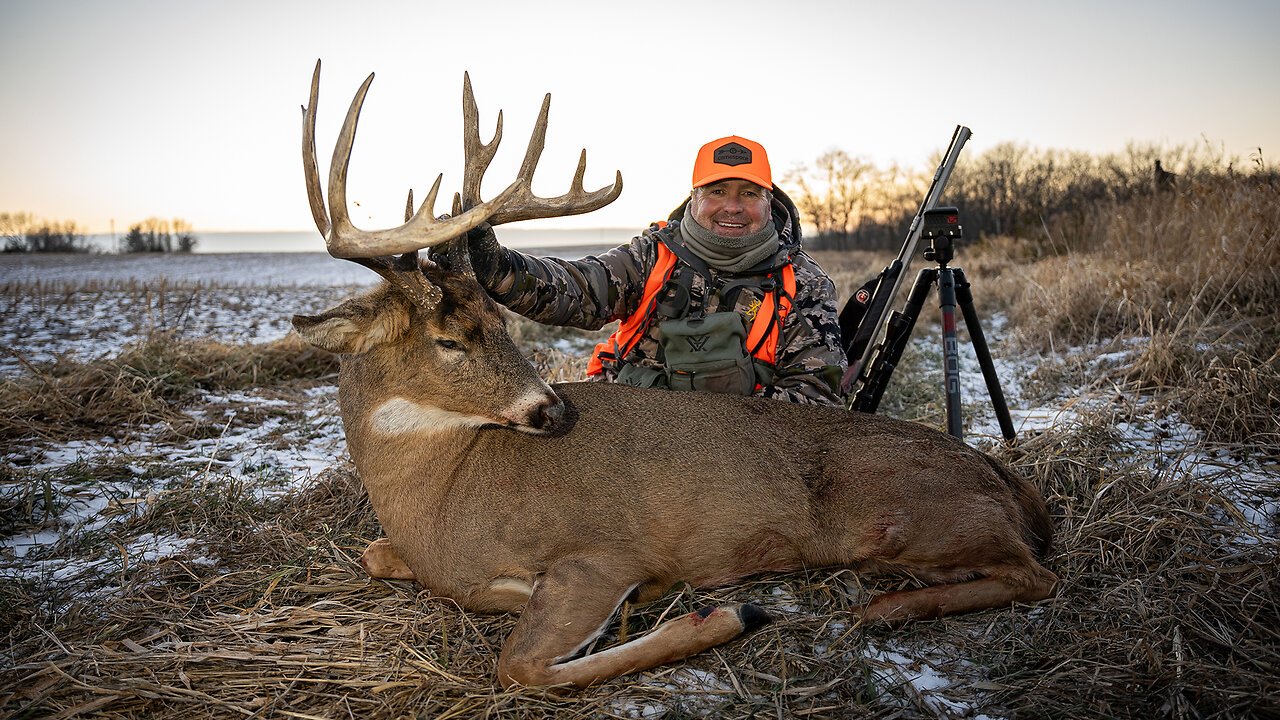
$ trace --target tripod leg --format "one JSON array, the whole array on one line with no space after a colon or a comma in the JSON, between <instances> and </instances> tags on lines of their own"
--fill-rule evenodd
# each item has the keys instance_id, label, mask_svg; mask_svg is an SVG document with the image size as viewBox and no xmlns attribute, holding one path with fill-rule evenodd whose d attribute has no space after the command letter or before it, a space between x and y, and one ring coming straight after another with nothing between
<instances>
[{"instance_id":1,"label":"tripod leg","mask_svg":"<svg viewBox=\"0 0 1280 720\"><path fill-rule=\"evenodd\" d=\"M943 350L945 385L947 424L947 432L958 438L963 437L959 375L958 346L956 335L955 314L956 303L955 282L952 269L944 266L939 270L939 301L942 312L943 332Z\"/></svg>"},{"instance_id":2,"label":"tripod leg","mask_svg":"<svg viewBox=\"0 0 1280 720\"><path fill-rule=\"evenodd\" d=\"M954 268L956 295L979 362L1002 434L1006 441L1012 442L1017 438L1010 415L973 302L970 283L966 279L962 269Z\"/></svg>"}]
</instances>

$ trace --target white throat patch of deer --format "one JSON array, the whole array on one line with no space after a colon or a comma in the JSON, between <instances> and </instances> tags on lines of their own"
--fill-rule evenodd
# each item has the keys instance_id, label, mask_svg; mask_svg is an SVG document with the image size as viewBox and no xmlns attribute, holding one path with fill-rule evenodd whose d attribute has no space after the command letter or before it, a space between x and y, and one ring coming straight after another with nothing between
<instances>
[{"instance_id":1,"label":"white throat patch of deer","mask_svg":"<svg viewBox=\"0 0 1280 720\"><path fill-rule=\"evenodd\" d=\"M708 608L664 623L646 635L600 652L582 654L624 600L653 601L677 582L720 585L763 572L825 567L910 575L928 586L876 596L859 611L864 620L895 622L1037 601L1051 595L1057 579L1036 560L1049 546L1053 529L1041 495L1025 478L940 431L880 416L729 395L648 390L601 382L548 386L512 344L495 304L469 274L465 235L473 226L588 212L616 199L622 183L589 193L584 190L585 150L570 192L557 198L536 198L529 189L546 128L546 100L516 182L486 202L479 197L480 180L501 139L501 115L493 142L480 144L470 81L464 77L465 180L451 217L437 219L433 209L439 178L421 207L397 229L357 231L346 216L345 174L367 79L351 105L331 163L326 205L314 152L314 129L319 79L318 62L304 119L304 168L313 216L331 254L369 266L387 283L318 315L293 317L294 328L311 343L343 355L338 394L349 450L387 537L371 545L363 561L374 576L409 578L475 612L521 612L498 660L497 676L502 685L586 685L678 660L734 638L768 620L766 612L747 603ZM417 260L417 250L430 247L437 262Z\"/></svg>"}]
</instances>

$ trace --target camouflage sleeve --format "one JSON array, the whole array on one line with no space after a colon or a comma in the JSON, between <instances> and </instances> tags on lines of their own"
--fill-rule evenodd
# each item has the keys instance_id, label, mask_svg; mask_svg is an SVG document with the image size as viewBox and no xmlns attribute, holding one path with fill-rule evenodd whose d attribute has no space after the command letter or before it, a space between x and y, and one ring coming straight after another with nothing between
<instances>
[{"instance_id":1,"label":"camouflage sleeve","mask_svg":"<svg viewBox=\"0 0 1280 720\"><path fill-rule=\"evenodd\" d=\"M784 322L776 363L776 374L774 382L757 390L757 394L764 397L791 402L840 406L839 382L848 364L842 346L835 289L831 279L806 255L800 252L794 262L797 285L797 296Z\"/></svg>"},{"instance_id":2,"label":"camouflage sleeve","mask_svg":"<svg viewBox=\"0 0 1280 720\"><path fill-rule=\"evenodd\" d=\"M589 256L573 261L547 257L536 257L507 249L512 268L502 277L492 279L486 286L494 299L516 313L545 324L595 330L616 319L627 317L638 307L648 273L657 259L654 241L647 231L629 244L617 247L599 256Z\"/></svg>"}]
</instances>

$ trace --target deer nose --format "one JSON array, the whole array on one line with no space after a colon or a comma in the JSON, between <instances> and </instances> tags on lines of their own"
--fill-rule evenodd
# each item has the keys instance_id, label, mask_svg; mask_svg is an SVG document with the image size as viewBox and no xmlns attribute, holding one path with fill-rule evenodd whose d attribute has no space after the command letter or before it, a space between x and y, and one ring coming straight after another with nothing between
<instances>
[{"instance_id":1,"label":"deer nose","mask_svg":"<svg viewBox=\"0 0 1280 720\"><path fill-rule=\"evenodd\" d=\"M551 430L559 424L564 414L564 403L553 393L549 393L536 408L537 416L536 427L543 430Z\"/></svg>"}]
</instances>

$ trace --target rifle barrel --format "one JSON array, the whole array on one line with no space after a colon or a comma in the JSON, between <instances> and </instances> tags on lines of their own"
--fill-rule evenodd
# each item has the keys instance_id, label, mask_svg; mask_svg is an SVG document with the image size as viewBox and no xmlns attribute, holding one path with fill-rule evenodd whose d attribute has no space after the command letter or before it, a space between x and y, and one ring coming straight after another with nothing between
<instances>
[{"instance_id":1,"label":"rifle barrel","mask_svg":"<svg viewBox=\"0 0 1280 720\"><path fill-rule=\"evenodd\" d=\"M885 325L920 239L923 214L936 206L945 188L962 148L973 133L967 126L957 125L943 159L935 171L933 179L924 199L912 221L898 258L901 268L893 280L888 299L883 306L884 310L875 320L875 329L855 366L857 375L853 377L854 383L864 378L869 369L868 363L883 334Z\"/></svg>"}]
</instances>

